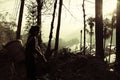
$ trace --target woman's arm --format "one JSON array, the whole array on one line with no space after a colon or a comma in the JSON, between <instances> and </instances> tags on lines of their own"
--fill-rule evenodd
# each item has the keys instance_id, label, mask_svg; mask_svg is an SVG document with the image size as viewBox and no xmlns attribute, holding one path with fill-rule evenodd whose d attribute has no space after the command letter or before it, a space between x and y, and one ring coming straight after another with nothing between
<instances>
[{"instance_id":1,"label":"woman's arm","mask_svg":"<svg viewBox=\"0 0 120 80\"><path fill-rule=\"evenodd\" d=\"M36 47L35 49L35 53L46 62L47 62L47 60L43 54L40 48L41 47Z\"/></svg>"}]
</instances>

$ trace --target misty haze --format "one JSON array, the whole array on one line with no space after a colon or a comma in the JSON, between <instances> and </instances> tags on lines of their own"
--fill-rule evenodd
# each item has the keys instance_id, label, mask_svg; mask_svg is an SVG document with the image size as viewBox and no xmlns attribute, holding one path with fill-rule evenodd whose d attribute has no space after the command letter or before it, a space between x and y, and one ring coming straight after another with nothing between
<instances>
[{"instance_id":1,"label":"misty haze","mask_svg":"<svg viewBox=\"0 0 120 80\"><path fill-rule=\"evenodd\" d=\"M1 32L0 39L0 80L120 80L120 40L120 1L118 0L6 0L0 0L0 34Z\"/></svg>"}]
</instances>

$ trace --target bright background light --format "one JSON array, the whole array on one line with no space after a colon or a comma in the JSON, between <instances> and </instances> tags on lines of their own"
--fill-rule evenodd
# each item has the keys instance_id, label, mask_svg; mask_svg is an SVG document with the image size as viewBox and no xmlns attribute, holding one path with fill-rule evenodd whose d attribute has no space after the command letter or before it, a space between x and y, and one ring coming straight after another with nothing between
<instances>
[{"instance_id":1,"label":"bright background light","mask_svg":"<svg viewBox=\"0 0 120 80\"><path fill-rule=\"evenodd\" d=\"M79 39L80 34L80 30L84 29L83 28L83 15L82 4L83 0L63 0L63 4L64 4L62 8L62 13L61 24L60 37L66 40L70 38L68 37L75 37L75 36L71 36L69 35L75 32L76 32L76 38L77 36ZM20 5L20 0L0 0L0 13L4 13L7 12L9 13L9 17L11 17L8 19L15 18L17 23L18 19L19 6L18 8L17 5ZM116 8L116 6L117 0L103 0L103 16L106 17L113 12ZM49 36L50 26L52 18L53 17L48 17L44 15L43 17L42 15L42 19L46 19L42 21L44 21L44 23L42 23L42 29L43 31L42 30L43 37L46 39L44 40L48 39ZM85 4L86 20L87 18L92 16L93 18L95 15L95 0L85 0ZM22 27L26 26L25 25L25 16L23 22L23 25ZM54 35L56 32L56 23L55 25L54 32L53 31ZM26 14L26 7L24 11L24 17ZM26 0L25 0L26 2L28 1ZM55 35L53 36L55 37Z\"/></svg>"}]
</instances>

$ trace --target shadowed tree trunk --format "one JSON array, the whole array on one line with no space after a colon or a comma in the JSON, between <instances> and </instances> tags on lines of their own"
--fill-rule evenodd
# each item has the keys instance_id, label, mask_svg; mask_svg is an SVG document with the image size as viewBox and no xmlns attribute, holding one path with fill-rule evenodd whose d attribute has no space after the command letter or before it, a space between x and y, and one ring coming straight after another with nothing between
<instances>
[{"instance_id":1,"label":"shadowed tree trunk","mask_svg":"<svg viewBox=\"0 0 120 80\"><path fill-rule=\"evenodd\" d=\"M120 0L117 0L117 18L116 31L116 70L118 73L119 74L120 72ZM120 79L120 78L119 77L119 79ZM119 76L119 75L118 75L118 76Z\"/></svg>"},{"instance_id":2,"label":"shadowed tree trunk","mask_svg":"<svg viewBox=\"0 0 120 80\"><path fill-rule=\"evenodd\" d=\"M95 20L96 24L95 28L96 38L96 56L103 60L104 60L104 56L103 43L103 22L102 9L102 0L95 0L95 8L96 14L95 12L96 19Z\"/></svg>"},{"instance_id":3,"label":"shadowed tree trunk","mask_svg":"<svg viewBox=\"0 0 120 80\"><path fill-rule=\"evenodd\" d=\"M38 44L41 45L42 41L41 28L41 12L43 3L42 0L36 0L37 2L37 24L40 28L40 32L38 40Z\"/></svg>"},{"instance_id":4,"label":"shadowed tree trunk","mask_svg":"<svg viewBox=\"0 0 120 80\"><path fill-rule=\"evenodd\" d=\"M21 35L20 37L21 34L21 30L22 20L23 15L24 5L25 0L21 0L21 4L19 16L18 25L16 35L16 39L20 39Z\"/></svg>"},{"instance_id":5,"label":"shadowed tree trunk","mask_svg":"<svg viewBox=\"0 0 120 80\"><path fill-rule=\"evenodd\" d=\"M59 0L59 9L58 18L58 22L57 26L56 35L55 46L54 50L55 48L55 57L57 55L58 51L59 39L60 26L61 22L61 14L63 1L61 0Z\"/></svg>"},{"instance_id":6,"label":"shadowed tree trunk","mask_svg":"<svg viewBox=\"0 0 120 80\"><path fill-rule=\"evenodd\" d=\"M54 25L55 15L57 4L57 0L55 0L53 13L52 16L51 28L50 31L48 44L47 49L45 54L48 59L49 55L50 57L52 53L51 50L51 44L53 31Z\"/></svg>"},{"instance_id":7,"label":"shadowed tree trunk","mask_svg":"<svg viewBox=\"0 0 120 80\"><path fill-rule=\"evenodd\" d=\"M84 25L84 56L86 52L86 24L85 15L86 17L85 12L85 0L83 0L83 4L82 5L83 9L83 13Z\"/></svg>"}]
</instances>

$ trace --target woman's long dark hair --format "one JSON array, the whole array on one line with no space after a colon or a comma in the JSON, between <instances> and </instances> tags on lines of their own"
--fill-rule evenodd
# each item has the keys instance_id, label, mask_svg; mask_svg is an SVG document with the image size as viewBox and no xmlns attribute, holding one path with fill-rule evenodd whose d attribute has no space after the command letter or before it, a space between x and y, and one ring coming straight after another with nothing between
<instances>
[{"instance_id":1,"label":"woman's long dark hair","mask_svg":"<svg viewBox=\"0 0 120 80\"><path fill-rule=\"evenodd\" d=\"M39 26L31 26L30 30L29 31L29 36L34 36L36 31L40 32L39 31L39 28L40 30Z\"/></svg>"}]
</instances>

